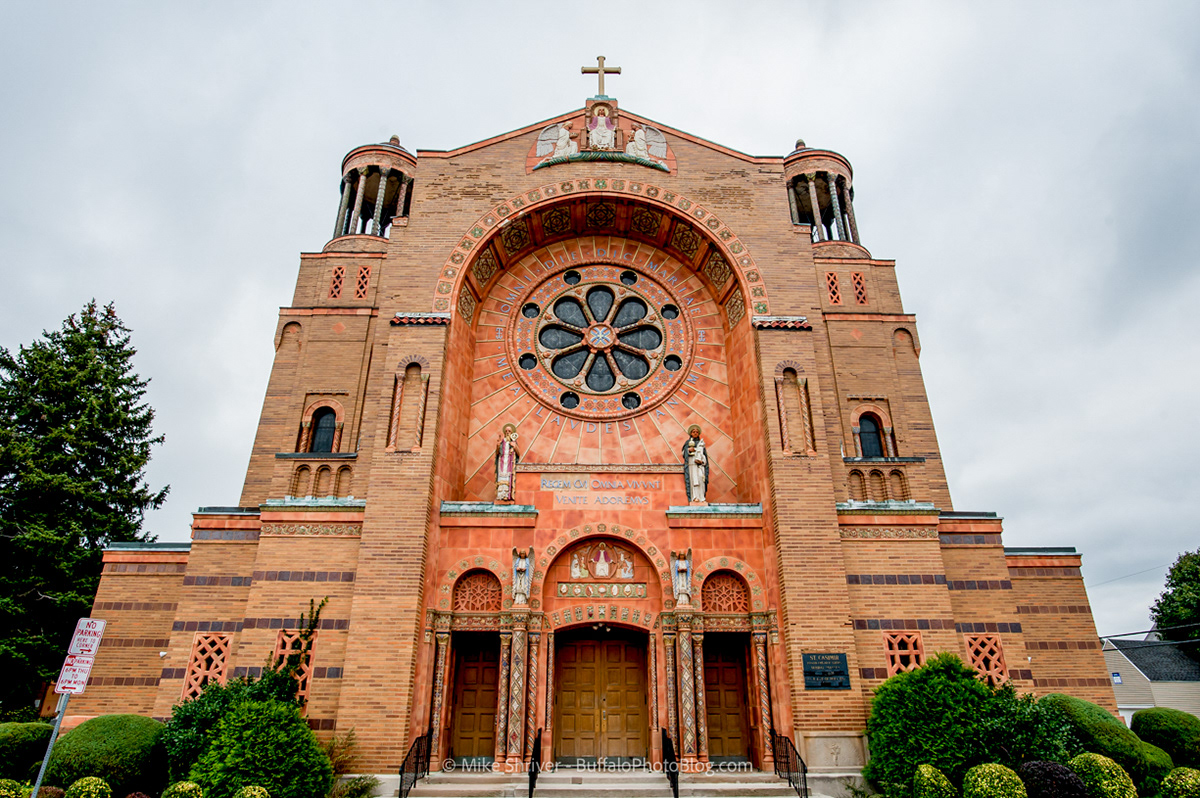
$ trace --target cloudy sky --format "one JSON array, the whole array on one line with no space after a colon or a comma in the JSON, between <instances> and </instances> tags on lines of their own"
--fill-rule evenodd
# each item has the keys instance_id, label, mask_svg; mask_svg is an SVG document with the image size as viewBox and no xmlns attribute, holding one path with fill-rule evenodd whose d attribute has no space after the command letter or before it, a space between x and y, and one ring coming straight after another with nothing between
<instances>
[{"instance_id":1,"label":"cloudy sky","mask_svg":"<svg viewBox=\"0 0 1200 798\"><path fill-rule=\"evenodd\" d=\"M1200 347L1193 323L1200 308L1200 103L1200 5L1191 2L881 3L870 2L312 3L1 3L0 33L0 346L27 343L93 298L113 302L134 333L160 431L167 435L149 470L152 485L172 484L171 498L147 523L162 540L186 540L190 513L201 504L236 504L271 363L276 308L290 302L300 251L318 251L327 239L337 205L340 158L354 146L398 134L409 149L451 148L579 107L595 85L578 71L601 53L625 71L607 86L627 109L752 154L784 155L796 139L844 153L855 166L856 211L863 240L875 256L896 259L907 310L919 314L924 370L957 509L999 511L1009 546L1073 545L1084 553L1084 571L1101 634L1144 629L1167 564L1200 542L1196 515L1200 478L1188 464L1200 441L1192 400L1200 386Z\"/></svg>"}]
</instances>

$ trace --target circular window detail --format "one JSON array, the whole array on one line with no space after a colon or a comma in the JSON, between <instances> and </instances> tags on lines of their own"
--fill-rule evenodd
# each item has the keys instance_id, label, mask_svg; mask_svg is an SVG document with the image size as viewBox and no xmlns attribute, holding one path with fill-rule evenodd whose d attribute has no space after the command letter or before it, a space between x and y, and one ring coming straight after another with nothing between
<instances>
[{"instance_id":1,"label":"circular window detail","mask_svg":"<svg viewBox=\"0 0 1200 798\"><path fill-rule=\"evenodd\" d=\"M554 407L577 411L573 414L606 419L634 415L665 399L683 379L685 363L691 362L692 337L689 319L679 311L680 299L654 276L605 263L574 268L549 277L526 292L518 313L513 313L513 335L509 345L522 369L517 373L536 398ZM526 365L525 356L532 345L538 362L533 368ZM536 318L528 316L524 309L533 306L542 310Z\"/></svg>"},{"instance_id":2,"label":"circular window detail","mask_svg":"<svg viewBox=\"0 0 1200 798\"><path fill-rule=\"evenodd\" d=\"M531 370L537 366L537 358L533 355L529 353L523 353L520 357L518 362L522 369Z\"/></svg>"},{"instance_id":3,"label":"circular window detail","mask_svg":"<svg viewBox=\"0 0 1200 798\"><path fill-rule=\"evenodd\" d=\"M678 318L679 314L678 307L672 304L667 304L662 309L662 314L665 319L673 319Z\"/></svg>"},{"instance_id":4,"label":"circular window detail","mask_svg":"<svg viewBox=\"0 0 1200 798\"><path fill-rule=\"evenodd\" d=\"M528 318L536 318L540 313L540 307L535 303L530 302L524 305L522 309L522 315Z\"/></svg>"}]
</instances>

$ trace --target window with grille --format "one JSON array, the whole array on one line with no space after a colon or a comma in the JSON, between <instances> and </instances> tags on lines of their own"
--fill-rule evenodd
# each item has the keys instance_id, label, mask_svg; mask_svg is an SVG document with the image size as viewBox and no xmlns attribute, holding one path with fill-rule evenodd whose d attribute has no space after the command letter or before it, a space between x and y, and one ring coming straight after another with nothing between
<instances>
[{"instance_id":1,"label":"window with grille","mask_svg":"<svg viewBox=\"0 0 1200 798\"><path fill-rule=\"evenodd\" d=\"M888 677L901 673L911 671L923 665L924 657L920 632L898 632L896 633L884 633L885 646L888 664Z\"/></svg>"},{"instance_id":2,"label":"window with grille","mask_svg":"<svg viewBox=\"0 0 1200 798\"><path fill-rule=\"evenodd\" d=\"M861 457L876 458L884 456L884 452L879 421L872 415L864 413L859 420L859 431L862 451Z\"/></svg>"},{"instance_id":3,"label":"window with grille","mask_svg":"<svg viewBox=\"0 0 1200 798\"><path fill-rule=\"evenodd\" d=\"M226 679L225 674L230 648L230 636L225 634L196 634L184 681L183 700L194 698L202 692L207 684L213 681L224 684Z\"/></svg>"},{"instance_id":4,"label":"window with grille","mask_svg":"<svg viewBox=\"0 0 1200 798\"><path fill-rule=\"evenodd\" d=\"M297 670L296 675L298 685L297 697L301 704L303 713L307 698L313 668L312 661L312 652L315 645L315 633L306 655L304 641L299 630L279 630L274 655L274 660L282 665L289 656L300 655L302 660Z\"/></svg>"},{"instance_id":5,"label":"window with grille","mask_svg":"<svg viewBox=\"0 0 1200 798\"><path fill-rule=\"evenodd\" d=\"M749 597L745 584L736 576L727 572L719 572L709 577L703 584L701 595L702 607L705 612L728 613L745 613L750 611Z\"/></svg>"},{"instance_id":6,"label":"window with grille","mask_svg":"<svg viewBox=\"0 0 1200 798\"><path fill-rule=\"evenodd\" d=\"M327 407L315 411L312 418L312 434L310 451L314 453L332 453L337 421L335 411Z\"/></svg>"},{"instance_id":7,"label":"window with grille","mask_svg":"<svg viewBox=\"0 0 1200 798\"><path fill-rule=\"evenodd\" d=\"M830 304L838 305L842 304L842 300L837 272L826 272L825 276Z\"/></svg>"},{"instance_id":8,"label":"window with grille","mask_svg":"<svg viewBox=\"0 0 1200 798\"><path fill-rule=\"evenodd\" d=\"M364 264L359 266L356 282L355 293L355 298L359 299L363 299L367 297L370 280L371 268L369 264Z\"/></svg>"},{"instance_id":9,"label":"window with grille","mask_svg":"<svg viewBox=\"0 0 1200 798\"><path fill-rule=\"evenodd\" d=\"M1007 679L1007 674L1000 637L995 634L965 634L967 652L970 665L992 686L996 686Z\"/></svg>"},{"instance_id":10,"label":"window with grille","mask_svg":"<svg viewBox=\"0 0 1200 798\"><path fill-rule=\"evenodd\" d=\"M345 269L344 265L337 265L333 267L329 291L329 298L336 299L341 297L342 290L345 276Z\"/></svg>"},{"instance_id":11,"label":"window with grille","mask_svg":"<svg viewBox=\"0 0 1200 798\"><path fill-rule=\"evenodd\" d=\"M502 602L502 588L497 578L488 571L476 571L464 576L454 588L453 599L453 610L457 612L497 612L501 610Z\"/></svg>"},{"instance_id":12,"label":"window with grille","mask_svg":"<svg viewBox=\"0 0 1200 798\"><path fill-rule=\"evenodd\" d=\"M868 304L868 301L864 274L860 272L852 272L851 277L855 298L856 304L863 305Z\"/></svg>"}]
</instances>

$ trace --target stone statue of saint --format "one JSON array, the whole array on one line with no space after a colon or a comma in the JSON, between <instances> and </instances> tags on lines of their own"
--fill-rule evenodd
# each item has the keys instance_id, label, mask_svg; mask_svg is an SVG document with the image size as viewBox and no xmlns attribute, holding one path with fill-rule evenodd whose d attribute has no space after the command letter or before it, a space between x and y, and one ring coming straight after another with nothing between
<instances>
[{"instance_id":1,"label":"stone statue of saint","mask_svg":"<svg viewBox=\"0 0 1200 798\"><path fill-rule=\"evenodd\" d=\"M578 551L572 554L570 570L571 576L572 578L577 579L583 578L584 573L580 563L580 555Z\"/></svg>"},{"instance_id":2,"label":"stone statue of saint","mask_svg":"<svg viewBox=\"0 0 1200 798\"><path fill-rule=\"evenodd\" d=\"M699 426L694 424L688 428L688 438L683 447L684 474L688 500L692 503L705 503L709 476L709 460Z\"/></svg>"},{"instance_id":3,"label":"stone statue of saint","mask_svg":"<svg viewBox=\"0 0 1200 798\"><path fill-rule=\"evenodd\" d=\"M672 569L672 584L677 605L682 605L686 606L690 604L690 597L692 573L692 551L690 547L686 552L670 552L670 558Z\"/></svg>"},{"instance_id":4,"label":"stone statue of saint","mask_svg":"<svg viewBox=\"0 0 1200 798\"><path fill-rule=\"evenodd\" d=\"M527 552L513 548L512 552L513 560L513 602L515 606L523 606L528 604L532 577L533 548L531 546Z\"/></svg>"},{"instance_id":5,"label":"stone statue of saint","mask_svg":"<svg viewBox=\"0 0 1200 798\"><path fill-rule=\"evenodd\" d=\"M498 444L495 460L496 486L496 501L513 502L514 494L516 465L519 461L519 454L516 445L518 435L515 425L511 423L504 425Z\"/></svg>"},{"instance_id":6,"label":"stone statue of saint","mask_svg":"<svg viewBox=\"0 0 1200 798\"><path fill-rule=\"evenodd\" d=\"M616 125L609 114L606 106L596 106L593 115L587 120L588 136L588 145L591 150L613 150L615 145Z\"/></svg>"}]
</instances>

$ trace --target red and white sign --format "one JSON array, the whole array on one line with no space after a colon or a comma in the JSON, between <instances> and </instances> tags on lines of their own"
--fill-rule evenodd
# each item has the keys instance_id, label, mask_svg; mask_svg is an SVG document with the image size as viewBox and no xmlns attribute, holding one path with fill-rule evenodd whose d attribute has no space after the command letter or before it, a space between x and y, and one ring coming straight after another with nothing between
<instances>
[{"instance_id":1,"label":"red and white sign","mask_svg":"<svg viewBox=\"0 0 1200 798\"><path fill-rule=\"evenodd\" d=\"M55 688L55 692L61 694L79 694L84 693L91 670L94 663L94 656L68 655L58 678Z\"/></svg>"},{"instance_id":2,"label":"red and white sign","mask_svg":"<svg viewBox=\"0 0 1200 798\"><path fill-rule=\"evenodd\" d=\"M82 618L78 622L67 654L94 657L100 644L106 624L104 620L88 618Z\"/></svg>"}]
</instances>

